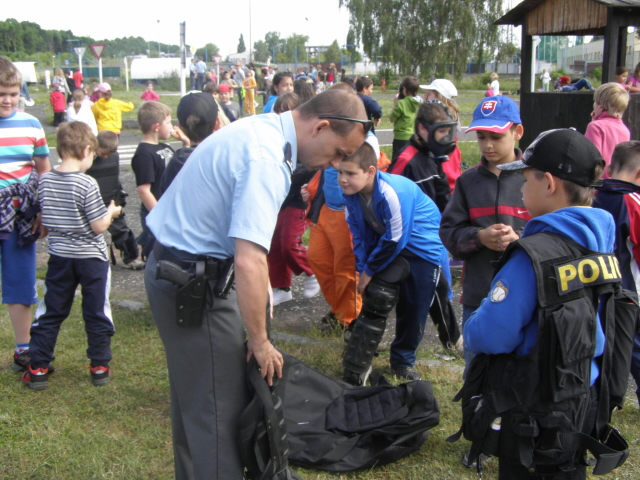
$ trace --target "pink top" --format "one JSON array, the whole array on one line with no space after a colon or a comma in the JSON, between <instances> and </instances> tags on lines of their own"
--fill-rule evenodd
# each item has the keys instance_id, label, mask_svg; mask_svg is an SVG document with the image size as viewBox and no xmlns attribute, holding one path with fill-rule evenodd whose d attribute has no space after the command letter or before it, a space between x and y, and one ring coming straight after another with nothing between
<instances>
[{"instance_id":1,"label":"pink top","mask_svg":"<svg viewBox=\"0 0 640 480\"><path fill-rule=\"evenodd\" d=\"M159 101L160 97L159 96L155 91L151 90L152 91L147 91L143 92L140 98L146 101Z\"/></svg>"},{"instance_id":2,"label":"pink top","mask_svg":"<svg viewBox=\"0 0 640 480\"><path fill-rule=\"evenodd\" d=\"M609 116L607 112L602 112L589 123L586 130L585 135L597 148L605 161L607 167L610 165L613 152L616 146L620 143L630 140L630 132L627 126L623 123L622 119ZM602 178L610 178L608 168L606 168Z\"/></svg>"},{"instance_id":3,"label":"pink top","mask_svg":"<svg viewBox=\"0 0 640 480\"><path fill-rule=\"evenodd\" d=\"M627 81L627 84L631 84L630 86L637 88L640 88L640 79L638 79L634 76L630 76Z\"/></svg>"}]
</instances>

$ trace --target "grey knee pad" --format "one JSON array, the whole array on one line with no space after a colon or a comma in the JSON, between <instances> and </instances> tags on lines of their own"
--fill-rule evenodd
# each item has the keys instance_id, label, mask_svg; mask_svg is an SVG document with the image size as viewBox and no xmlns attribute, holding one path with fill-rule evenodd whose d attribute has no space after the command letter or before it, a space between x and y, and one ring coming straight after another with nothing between
<instances>
[{"instance_id":1,"label":"grey knee pad","mask_svg":"<svg viewBox=\"0 0 640 480\"><path fill-rule=\"evenodd\" d=\"M368 370L385 330L387 317L397 303L399 289L398 284L408 277L409 271L409 264L403 257L397 257L386 269L373 277L364 293L362 310L355 322L353 330L343 356L343 366L345 370L345 379L348 371L360 374L364 373Z\"/></svg>"}]
</instances>

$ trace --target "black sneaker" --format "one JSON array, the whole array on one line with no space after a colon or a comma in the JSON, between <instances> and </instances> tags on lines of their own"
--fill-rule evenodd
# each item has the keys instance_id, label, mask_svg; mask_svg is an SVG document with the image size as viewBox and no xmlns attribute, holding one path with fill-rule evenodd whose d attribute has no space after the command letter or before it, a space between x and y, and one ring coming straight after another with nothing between
<instances>
[{"instance_id":1,"label":"black sneaker","mask_svg":"<svg viewBox=\"0 0 640 480\"><path fill-rule=\"evenodd\" d=\"M414 367L400 367L396 368L392 367L391 370L393 375L399 378L410 381L421 380L421 377Z\"/></svg>"},{"instance_id":2,"label":"black sneaker","mask_svg":"<svg viewBox=\"0 0 640 480\"><path fill-rule=\"evenodd\" d=\"M327 334L332 333L336 331L342 332L346 329L339 321L337 316L331 312L327 313L316 326L322 332Z\"/></svg>"},{"instance_id":3,"label":"black sneaker","mask_svg":"<svg viewBox=\"0 0 640 480\"><path fill-rule=\"evenodd\" d=\"M22 372L26 371L30 363L29 349L24 351L20 353L14 352L14 358L12 366L12 369L17 372Z\"/></svg>"},{"instance_id":4,"label":"black sneaker","mask_svg":"<svg viewBox=\"0 0 640 480\"><path fill-rule=\"evenodd\" d=\"M90 367L91 376L94 386L102 386L106 385L109 381L111 370L109 367L101 366L94 367Z\"/></svg>"},{"instance_id":5,"label":"black sneaker","mask_svg":"<svg viewBox=\"0 0 640 480\"><path fill-rule=\"evenodd\" d=\"M22 383L26 386L33 390L42 390L46 389L48 385L49 368L39 368L34 370L29 366L27 370L22 374L21 379Z\"/></svg>"}]
</instances>

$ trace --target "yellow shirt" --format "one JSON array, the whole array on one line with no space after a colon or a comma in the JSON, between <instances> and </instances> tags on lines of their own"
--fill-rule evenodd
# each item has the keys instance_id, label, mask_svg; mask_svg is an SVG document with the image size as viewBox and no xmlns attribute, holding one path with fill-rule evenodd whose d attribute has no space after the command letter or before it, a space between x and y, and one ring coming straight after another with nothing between
<instances>
[{"instance_id":1,"label":"yellow shirt","mask_svg":"<svg viewBox=\"0 0 640 480\"><path fill-rule=\"evenodd\" d=\"M122 127L122 112L128 112L134 109L134 104L131 102L126 102L111 98L111 99L100 98L98 101L93 104L92 109L97 125L98 131L105 130L109 130L115 133L119 134Z\"/></svg>"}]
</instances>

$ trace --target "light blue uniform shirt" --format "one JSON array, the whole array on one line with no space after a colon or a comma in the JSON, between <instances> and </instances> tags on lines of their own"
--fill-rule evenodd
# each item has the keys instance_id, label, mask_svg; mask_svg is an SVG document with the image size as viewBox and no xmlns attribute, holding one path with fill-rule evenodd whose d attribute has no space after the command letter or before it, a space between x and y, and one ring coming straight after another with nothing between
<instances>
[{"instance_id":1,"label":"light blue uniform shirt","mask_svg":"<svg viewBox=\"0 0 640 480\"><path fill-rule=\"evenodd\" d=\"M292 168L295 169L297 158L297 140L291 111L280 115L268 114L246 117L227 126L210 136L197 147L168 189L145 220L158 241L163 245L191 253L219 258L232 257L235 252L235 239L240 238L258 244L268 252L280 207L290 189ZM285 150L288 142L291 147L291 166L285 162Z\"/></svg>"}]
</instances>

